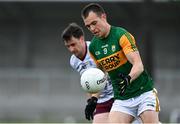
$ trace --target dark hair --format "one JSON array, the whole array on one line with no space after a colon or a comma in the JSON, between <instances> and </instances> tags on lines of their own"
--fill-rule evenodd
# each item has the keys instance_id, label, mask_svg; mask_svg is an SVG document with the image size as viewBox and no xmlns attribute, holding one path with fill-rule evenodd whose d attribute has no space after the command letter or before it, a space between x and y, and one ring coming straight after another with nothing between
<instances>
[{"instance_id":1,"label":"dark hair","mask_svg":"<svg viewBox=\"0 0 180 124\"><path fill-rule=\"evenodd\" d=\"M61 37L63 40L64 41L69 41L72 37L79 38L84 35L83 29L78 25L75 23L70 23L64 30L61 35Z\"/></svg>"},{"instance_id":2,"label":"dark hair","mask_svg":"<svg viewBox=\"0 0 180 124\"><path fill-rule=\"evenodd\" d=\"M87 5L82 9L81 14L82 18L87 18L87 17L91 11L92 12L93 12L97 14L97 16L100 16L106 12L104 11L103 7L96 3L91 3Z\"/></svg>"}]
</instances>

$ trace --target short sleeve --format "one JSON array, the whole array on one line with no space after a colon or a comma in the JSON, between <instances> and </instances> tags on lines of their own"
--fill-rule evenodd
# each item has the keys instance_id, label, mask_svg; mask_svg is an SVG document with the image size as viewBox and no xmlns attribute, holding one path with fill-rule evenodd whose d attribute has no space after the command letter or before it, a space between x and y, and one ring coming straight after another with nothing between
<instances>
[{"instance_id":1,"label":"short sleeve","mask_svg":"<svg viewBox=\"0 0 180 124\"><path fill-rule=\"evenodd\" d=\"M138 50L136 45L134 37L129 33L127 32L123 35L122 36L119 41L119 43L122 48L124 53L127 54L131 52L136 51Z\"/></svg>"}]
</instances>

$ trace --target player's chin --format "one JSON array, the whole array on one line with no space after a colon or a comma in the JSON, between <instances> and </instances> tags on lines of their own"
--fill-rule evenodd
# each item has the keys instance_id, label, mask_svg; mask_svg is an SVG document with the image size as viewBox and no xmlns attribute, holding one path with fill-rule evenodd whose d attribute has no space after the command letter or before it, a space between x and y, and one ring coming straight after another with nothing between
<instances>
[{"instance_id":1,"label":"player's chin","mask_svg":"<svg viewBox=\"0 0 180 124\"><path fill-rule=\"evenodd\" d=\"M103 36L101 34L97 33L95 33L94 36L101 38Z\"/></svg>"},{"instance_id":2,"label":"player's chin","mask_svg":"<svg viewBox=\"0 0 180 124\"><path fill-rule=\"evenodd\" d=\"M78 54L80 53L75 52L73 54L77 57L81 56Z\"/></svg>"},{"instance_id":3,"label":"player's chin","mask_svg":"<svg viewBox=\"0 0 180 124\"><path fill-rule=\"evenodd\" d=\"M98 33L93 33L94 36L98 36Z\"/></svg>"},{"instance_id":4,"label":"player's chin","mask_svg":"<svg viewBox=\"0 0 180 124\"><path fill-rule=\"evenodd\" d=\"M99 32L93 32L93 35L98 36L99 34Z\"/></svg>"}]
</instances>

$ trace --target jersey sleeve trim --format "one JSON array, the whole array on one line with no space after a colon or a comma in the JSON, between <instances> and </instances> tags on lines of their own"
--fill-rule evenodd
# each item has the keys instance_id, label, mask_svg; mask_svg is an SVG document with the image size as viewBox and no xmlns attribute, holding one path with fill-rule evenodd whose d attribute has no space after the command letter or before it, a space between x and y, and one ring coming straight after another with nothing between
<instances>
[{"instance_id":1,"label":"jersey sleeve trim","mask_svg":"<svg viewBox=\"0 0 180 124\"><path fill-rule=\"evenodd\" d=\"M119 41L119 43L123 50L125 54L127 54L131 52L137 51L138 50L136 46L134 37L129 33L125 33L124 36L123 34Z\"/></svg>"}]
</instances>

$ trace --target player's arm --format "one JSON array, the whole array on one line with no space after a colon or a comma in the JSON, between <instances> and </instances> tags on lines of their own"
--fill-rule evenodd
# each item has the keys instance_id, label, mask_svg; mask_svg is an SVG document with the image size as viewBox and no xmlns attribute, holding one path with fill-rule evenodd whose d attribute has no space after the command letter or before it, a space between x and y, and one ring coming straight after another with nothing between
<instances>
[{"instance_id":1,"label":"player's arm","mask_svg":"<svg viewBox=\"0 0 180 124\"><path fill-rule=\"evenodd\" d=\"M88 121L89 120L93 119L93 114L96 107L99 95L99 93L92 94L88 93L87 92L88 97L87 102L87 104L85 108L85 117Z\"/></svg>"},{"instance_id":2,"label":"player's arm","mask_svg":"<svg viewBox=\"0 0 180 124\"><path fill-rule=\"evenodd\" d=\"M87 120L89 120L93 119L93 114L96 107L97 103L100 93L96 93L90 94L92 93L87 93L88 99L87 100L87 104L85 108L85 116ZM99 66L95 58L91 53L89 49L89 53L91 58L95 63L97 67Z\"/></svg>"},{"instance_id":3,"label":"player's arm","mask_svg":"<svg viewBox=\"0 0 180 124\"><path fill-rule=\"evenodd\" d=\"M85 108L85 116L87 120L89 120L93 119L93 114L96 108L97 103L100 93L100 92L96 93L87 93L87 98L88 96L87 100L87 104Z\"/></svg>"},{"instance_id":4,"label":"player's arm","mask_svg":"<svg viewBox=\"0 0 180 124\"><path fill-rule=\"evenodd\" d=\"M135 52L131 52L126 55L127 58L129 62L133 65L131 70L129 74L130 78L131 76L131 81L135 80L144 70L144 69L141 58L140 59L140 55L138 51L133 51Z\"/></svg>"},{"instance_id":5,"label":"player's arm","mask_svg":"<svg viewBox=\"0 0 180 124\"><path fill-rule=\"evenodd\" d=\"M144 70L144 69L140 55L136 46L134 37L129 33L127 31L120 39L119 43L122 48L123 53L125 54L126 58L123 59L127 59L132 65L132 67L129 73L129 74L126 75L121 73L118 76L122 79L119 83L120 89L120 94L123 95L124 95L126 89L128 85L130 85L132 81L136 79Z\"/></svg>"},{"instance_id":6,"label":"player's arm","mask_svg":"<svg viewBox=\"0 0 180 124\"><path fill-rule=\"evenodd\" d=\"M134 38L131 34L127 32L127 33L122 36L120 40L120 44L128 60L132 65L132 68L129 74L130 78L131 76L131 81L135 80L144 70L143 64L140 56L139 52L135 43L135 39Z\"/></svg>"}]
</instances>

